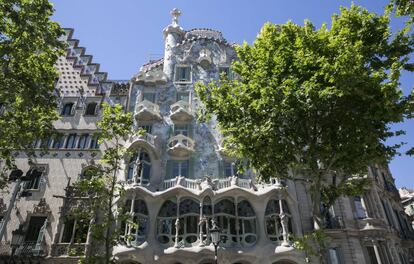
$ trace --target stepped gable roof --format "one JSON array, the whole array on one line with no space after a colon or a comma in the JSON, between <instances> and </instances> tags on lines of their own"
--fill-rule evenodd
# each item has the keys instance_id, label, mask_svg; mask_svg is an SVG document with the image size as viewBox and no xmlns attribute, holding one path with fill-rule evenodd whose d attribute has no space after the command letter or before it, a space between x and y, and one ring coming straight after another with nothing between
<instances>
[{"instance_id":1,"label":"stepped gable roof","mask_svg":"<svg viewBox=\"0 0 414 264\"><path fill-rule=\"evenodd\" d=\"M66 55L59 58L56 63L56 67L60 74L56 89L57 89L62 97L76 97L82 94L86 96L96 96L105 94L111 87L112 83L107 80L107 73L99 71L100 64L93 62L93 56L86 54L86 49L79 46L79 40L73 38L74 29L69 28L64 28L65 34L61 39L68 44Z\"/></svg>"},{"instance_id":2,"label":"stepped gable roof","mask_svg":"<svg viewBox=\"0 0 414 264\"><path fill-rule=\"evenodd\" d=\"M204 39L205 40L211 40L224 45L232 47L232 44L228 43L226 39L223 36L221 32L213 29L205 28L195 28L190 30L186 31L185 36L182 42L177 44L176 46L180 46L185 44L186 43Z\"/></svg>"}]
</instances>

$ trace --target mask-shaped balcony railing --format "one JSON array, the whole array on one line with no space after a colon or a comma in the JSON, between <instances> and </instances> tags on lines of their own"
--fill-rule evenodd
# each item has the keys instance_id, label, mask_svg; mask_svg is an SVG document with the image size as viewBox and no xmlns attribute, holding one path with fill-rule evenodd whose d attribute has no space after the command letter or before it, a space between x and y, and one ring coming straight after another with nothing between
<instances>
[{"instance_id":1,"label":"mask-shaped balcony railing","mask_svg":"<svg viewBox=\"0 0 414 264\"><path fill-rule=\"evenodd\" d=\"M190 155L194 152L194 141L190 138L181 134L179 134L169 139L168 144L168 149L167 151L169 155L180 157L186 157Z\"/></svg>"},{"instance_id":2,"label":"mask-shaped balcony railing","mask_svg":"<svg viewBox=\"0 0 414 264\"><path fill-rule=\"evenodd\" d=\"M159 107L158 105L147 100L143 100L142 102L138 103L135 109L135 115L136 120L145 121L157 120L161 119L161 117L159 111Z\"/></svg>"},{"instance_id":3,"label":"mask-shaped balcony railing","mask_svg":"<svg viewBox=\"0 0 414 264\"><path fill-rule=\"evenodd\" d=\"M190 105L188 102L181 100L171 105L171 109L170 116L171 120L178 121L188 121L193 119L194 115Z\"/></svg>"}]
</instances>

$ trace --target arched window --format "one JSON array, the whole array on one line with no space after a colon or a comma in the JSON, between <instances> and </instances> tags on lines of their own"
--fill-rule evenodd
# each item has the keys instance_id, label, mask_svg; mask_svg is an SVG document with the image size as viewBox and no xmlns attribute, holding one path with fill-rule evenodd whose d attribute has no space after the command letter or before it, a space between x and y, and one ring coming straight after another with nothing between
<instances>
[{"instance_id":1,"label":"arched window","mask_svg":"<svg viewBox=\"0 0 414 264\"><path fill-rule=\"evenodd\" d=\"M127 176L127 180L129 183L144 184L149 184L149 182L151 174L151 162L149 154L144 150L143 149L139 149L131 158L128 165Z\"/></svg>"},{"instance_id":2,"label":"arched window","mask_svg":"<svg viewBox=\"0 0 414 264\"><path fill-rule=\"evenodd\" d=\"M124 240L130 245L137 246L143 243L146 239L148 228L149 219L148 214L148 210L144 200L137 199L133 200L129 199L126 202L124 210L125 214L129 215L130 219L123 222L122 226L123 236Z\"/></svg>"},{"instance_id":3,"label":"arched window","mask_svg":"<svg viewBox=\"0 0 414 264\"><path fill-rule=\"evenodd\" d=\"M222 233L226 240L225 245L229 246L233 244L238 242L237 238L236 227L236 223L235 206L233 202L227 199L225 199L220 201L214 205L214 216L217 222L217 224L221 229Z\"/></svg>"},{"instance_id":4,"label":"arched window","mask_svg":"<svg viewBox=\"0 0 414 264\"><path fill-rule=\"evenodd\" d=\"M92 103L88 103L86 107L85 115L90 115L88 116L96 115L96 113L97 103L95 102L90 102Z\"/></svg>"},{"instance_id":5,"label":"arched window","mask_svg":"<svg viewBox=\"0 0 414 264\"><path fill-rule=\"evenodd\" d=\"M265 220L266 232L268 237L272 242L277 243L287 240L287 233L283 233L283 226L285 226L286 232L292 233L292 224L290 212L286 200L275 200L273 199L268 202L265 213ZM285 223L282 222L282 219L284 219Z\"/></svg>"},{"instance_id":6,"label":"arched window","mask_svg":"<svg viewBox=\"0 0 414 264\"><path fill-rule=\"evenodd\" d=\"M198 240L198 226L200 218L199 219L200 213L199 204L193 200L189 199L184 199L186 200L180 201L179 208L180 223L179 228L179 241L187 245L191 245Z\"/></svg>"},{"instance_id":7,"label":"arched window","mask_svg":"<svg viewBox=\"0 0 414 264\"><path fill-rule=\"evenodd\" d=\"M200 243L206 245L210 245L210 230L212 227L212 219L215 219L217 225L221 230L222 239L225 240L221 245L226 247L237 246L251 246L257 241L256 226L256 215L251 205L248 201L244 200L237 204L229 199L223 199L213 205L209 197L205 197L202 202L202 208L199 202L189 198L182 199L177 202L169 200L162 205L157 218L157 238L160 243L167 246L186 247L190 247Z\"/></svg>"},{"instance_id":8,"label":"arched window","mask_svg":"<svg viewBox=\"0 0 414 264\"><path fill-rule=\"evenodd\" d=\"M64 105L62 109L61 115L64 116L68 116L73 115L72 111L74 104L75 103L68 103L64 104Z\"/></svg>"},{"instance_id":9,"label":"arched window","mask_svg":"<svg viewBox=\"0 0 414 264\"><path fill-rule=\"evenodd\" d=\"M238 206L239 229L240 243L243 245L248 246L252 245L256 242L257 238L256 231L256 216L254 211L251 205L248 201L244 200L240 202L239 201Z\"/></svg>"},{"instance_id":10,"label":"arched window","mask_svg":"<svg viewBox=\"0 0 414 264\"><path fill-rule=\"evenodd\" d=\"M176 228L175 225L177 217L177 205L175 202L168 200L162 206L158 215L157 220L157 237L158 241L162 244L166 244L171 246L174 245L176 232Z\"/></svg>"}]
</instances>

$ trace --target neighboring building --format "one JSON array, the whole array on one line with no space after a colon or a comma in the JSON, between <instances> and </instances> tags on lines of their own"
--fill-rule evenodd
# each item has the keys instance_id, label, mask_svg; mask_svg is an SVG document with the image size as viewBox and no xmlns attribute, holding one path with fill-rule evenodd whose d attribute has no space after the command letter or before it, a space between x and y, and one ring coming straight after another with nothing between
<instances>
[{"instance_id":1,"label":"neighboring building","mask_svg":"<svg viewBox=\"0 0 414 264\"><path fill-rule=\"evenodd\" d=\"M293 248L291 236L301 237L304 233L313 229L309 184L298 174L293 180L281 181L274 179L267 183L256 183L252 172L237 173L237 160L227 156L221 145L222 139L216 128L216 122L198 123L195 116L201 104L194 92L194 84L199 81L207 82L218 79L221 72L232 78L230 67L237 54L220 32L209 29L184 30L178 25L179 10L172 11L173 23L164 29L165 49L164 58L149 62L129 81L111 81L99 68L72 37L73 31L67 30L65 39L69 46L66 56L60 58L56 65L61 75L56 87L60 95L60 111L62 118L55 122L55 126L64 136L36 142L32 153L15 152L17 167L33 176L31 181L24 183L11 212L10 220L4 219L16 183L11 183L8 191L1 194L0 213L3 217L5 234L0 243L0 255L7 259L11 252L10 243L13 231L20 226L25 233L24 242L14 253L19 260L46 263L75 263L79 257L91 250L91 237L88 230L90 220L71 218L71 207L78 206L71 195L71 184L83 175L100 157L99 146L94 136L101 113L100 102L107 101L123 104L125 110L134 113L134 128L147 130L145 136L132 134L125 145L133 154L125 158L124 170L119 174L119 180L125 183L127 211L133 216L138 228L123 224L118 225L125 232L112 252L120 263L201 264L213 263L214 251L210 238L211 219L216 219L225 239L218 250L219 264L271 264L318 263L317 259ZM328 240L328 264L413 263L414 251L413 228L409 225L392 177L387 167L370 166L368 174L374 184L364 195L356 197L341 197L332 208L325 208ZM39 148L46 145L51 149L47 153ZM29 154L34 161L30 167L27 160ZM142 170L137 170L137 163L142 164Z\"/></svg>"},{"instance_id":2,"label":"neighboring building","mask_svg":"<svg viewBox=\"0 0 414 264\"><path fill-rule=\"evenodd\" d=\"M412 219L412 225L414 229L414 190L403 187L399 189L399 193L402 201L401 202L404 208L407 215L410 216L411 221Z\"/></svg>"}]
</instances>

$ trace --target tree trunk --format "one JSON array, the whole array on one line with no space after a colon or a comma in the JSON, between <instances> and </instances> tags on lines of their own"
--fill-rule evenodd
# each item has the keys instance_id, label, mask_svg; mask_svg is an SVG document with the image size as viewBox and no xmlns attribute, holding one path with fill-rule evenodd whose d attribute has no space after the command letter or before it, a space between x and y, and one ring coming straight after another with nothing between
<instances>
[{"instance_id":1,"label":"tree trunk","mask_svg":"<svg viewBox=\"0 0 414 264\"><path fill-rule=\"evenodd\" d=\"M116 180L117 168L118 160L115 160L116 168L115 168L112 176L111 187L109 195L107 213L107 221L105 241L105 263L108 264L110 263L110 256L111 242L110 235L112 224L113 217L112 210L112 205L115 186Z\"/></svg>"},{"instance_id":2,"label":"tree trunk","mask_svg":"<svg viewBox=\"0 0 414 264\"><path fill-rule=\"evenodd\" d=\"M321 210L321 184L320 179L316 179L316 181L313 185L311 189L313 206L313 212L314 230L317 231L322 231L323 233L324 227L324 221L323 216ZM324 245L324 241L316 241L317 250L319 254L321 264L325 264L326 263L325 258L326 254L326 250Z\"/></svg>"}]
</instances>

